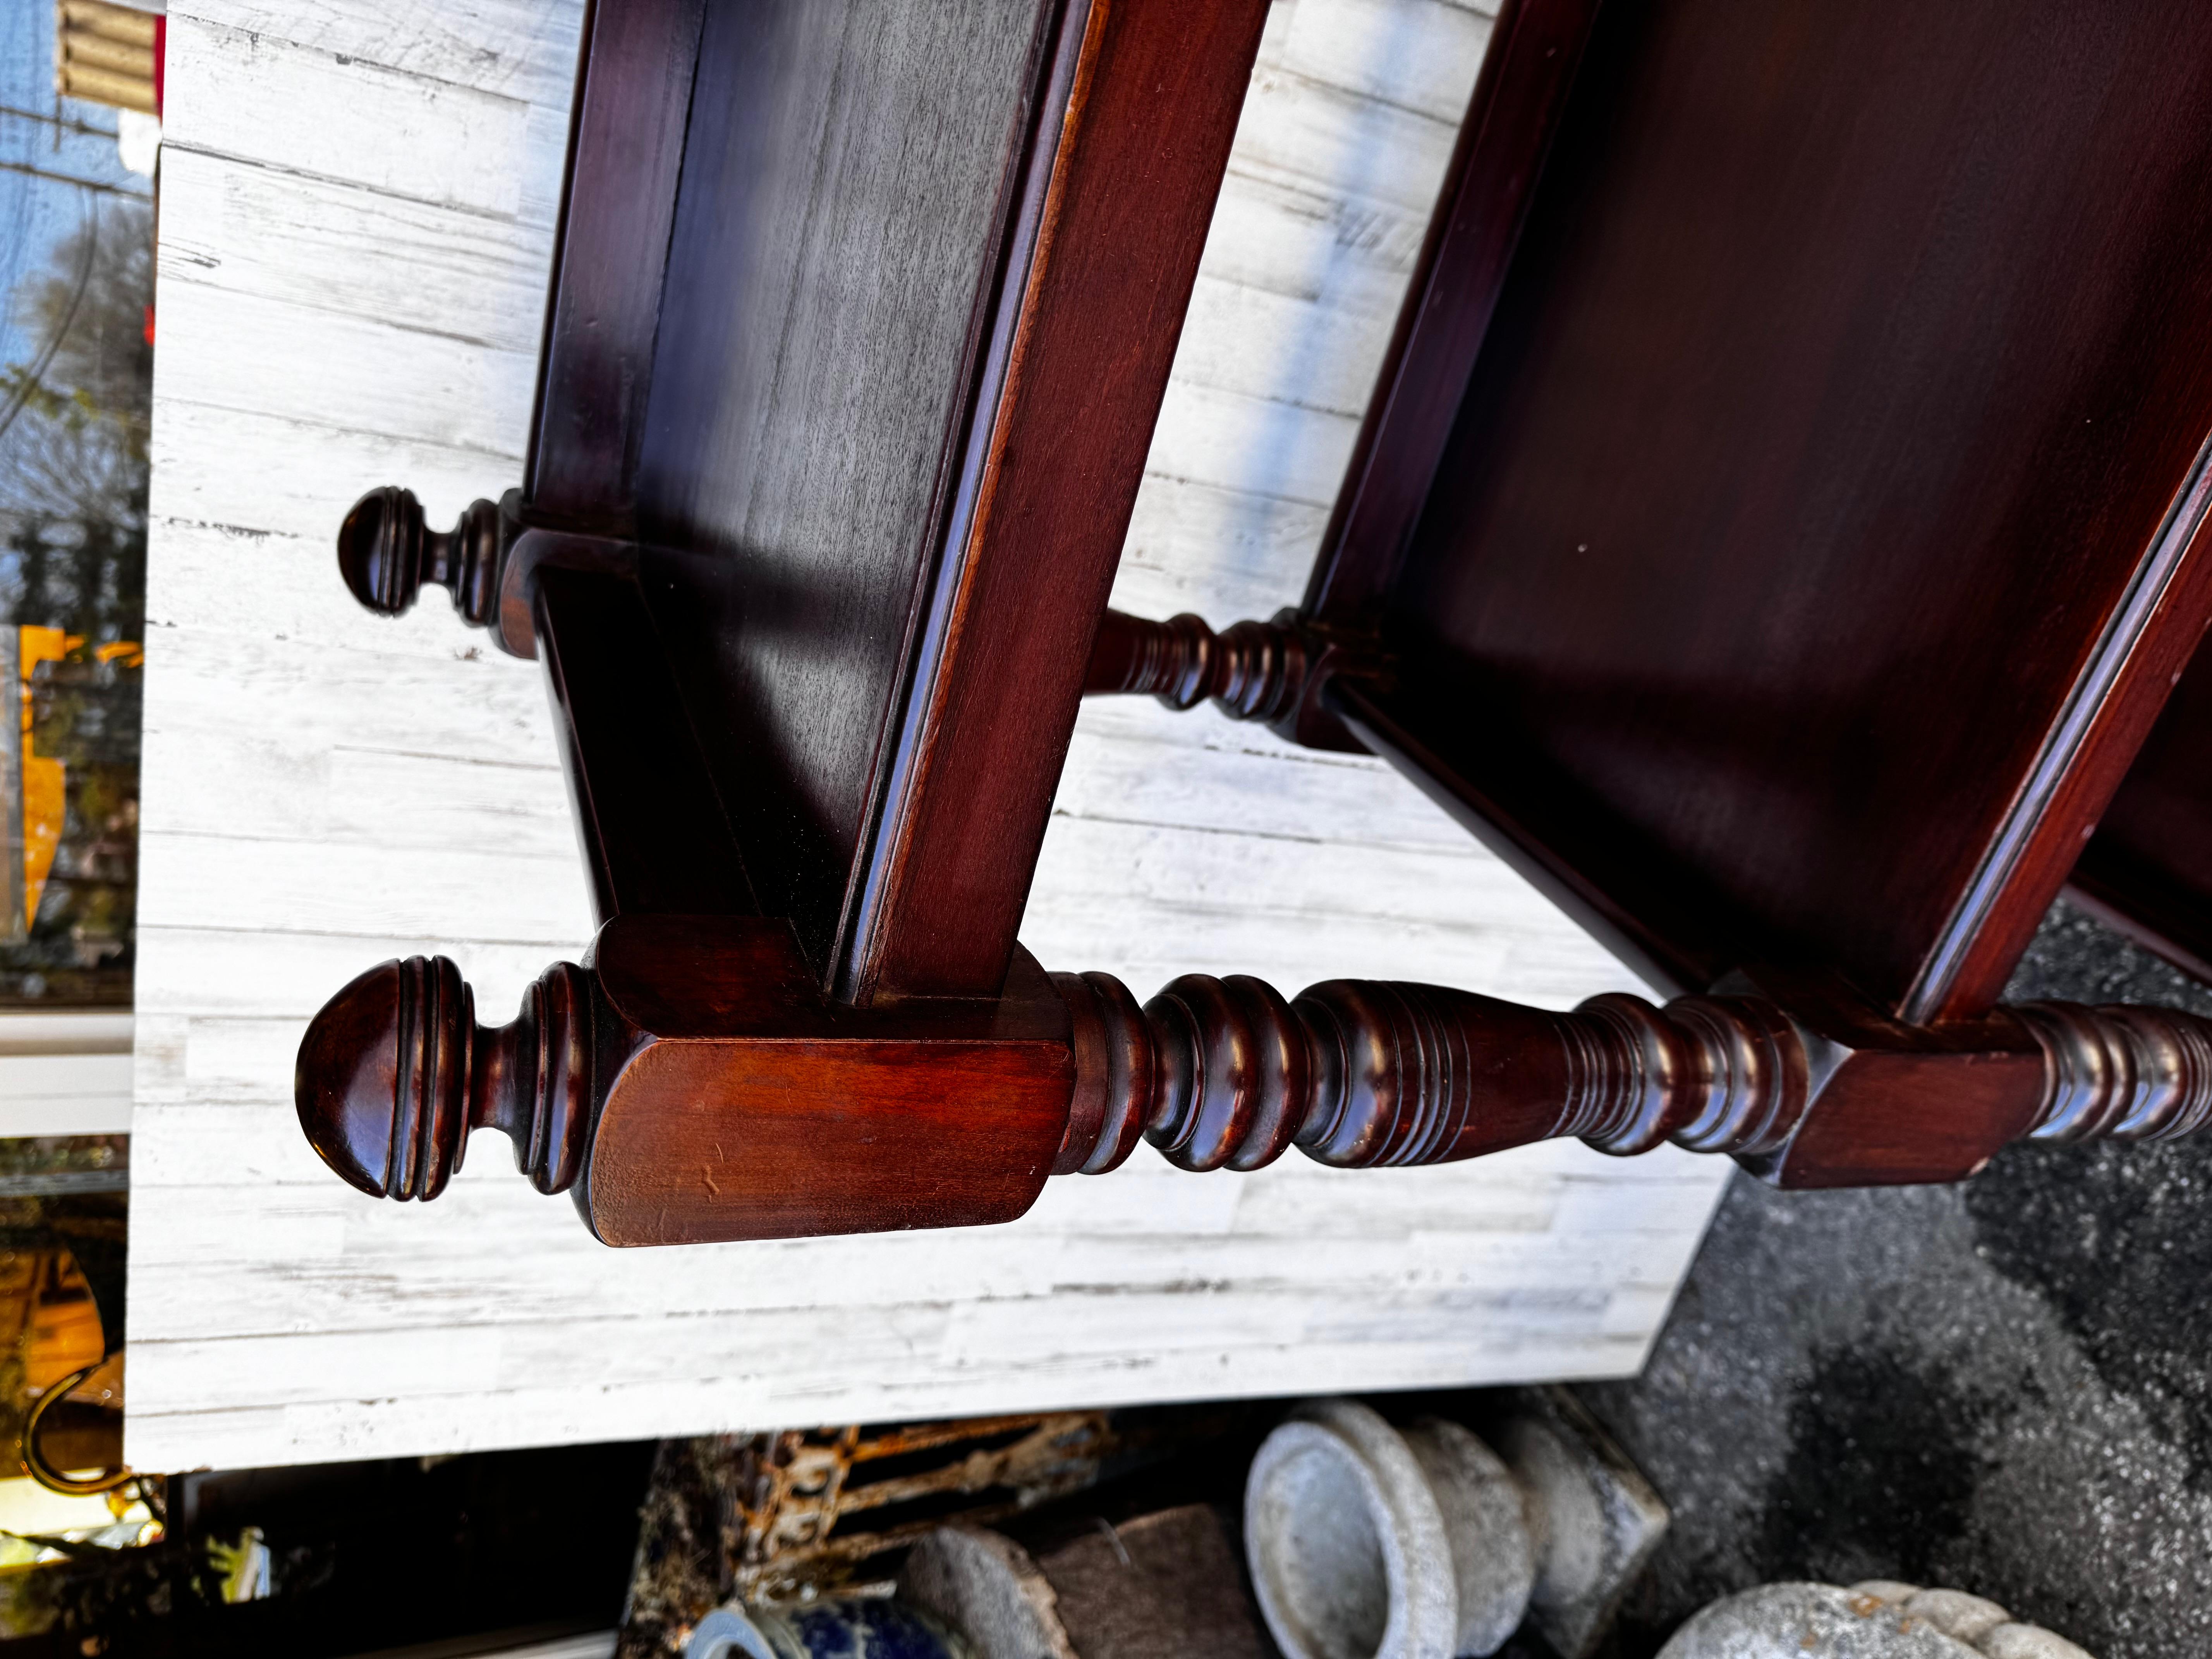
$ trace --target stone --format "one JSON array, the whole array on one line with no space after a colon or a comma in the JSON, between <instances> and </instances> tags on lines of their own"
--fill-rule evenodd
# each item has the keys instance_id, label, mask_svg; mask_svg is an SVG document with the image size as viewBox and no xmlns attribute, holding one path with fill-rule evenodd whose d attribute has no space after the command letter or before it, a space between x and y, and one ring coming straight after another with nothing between
<instances>
[{"instance_id":1,"label":"stone","mask_svg":"<svg viewBox=\"0 0 2212 1659\"><path fill-rule=\"evenodd\" d=\"M1265 1442L1247 1480L1245 1547L1263 1617L1288 1659L1449 1659L1494 1653L1527 1619L1565 1659L1583 1659L1603 1633L1622 1595L1665 1530L1667 1508L1577 1403L1562 1389L1520 1390L1494 1431L1495 1448L1462 1425L1425 1417L1398 1431L1366 1407L1340 1400L1303 1405Z\"/></svg>"},{"instance_id":2,"label":"stone","mask_svg":"<svg viewBox=\"0 0 2212 1659\"><path fill-rule=\"evenodd\" d=\"M1905 1612L1924 1618L1945 1633L1971 1644L1978 1644L1990 1632L2011 1620L2009 1612L1997 1604L1956 1589L1932 1589L1920 1591L1902 1602Z\"/></svg>"},{"instance_id":3,"label":"stone","mask_svg":"<svg viewBox=\"0 0 2212 1659\"><path fill-rule=\"evenodd\" d=\"M1921 1593L1921 1587L1893 1581L1878 1579L1863 1581L1847 1587L1847 1593L1854 1596L1869 1596L1879 1601L1901 1603Z\"/></svg>"},{"instance_id":4,"label":"stone","mask_svg":"<svg viewBox=\"0 0 2212 1659\"><path fill-rule=\"evenodd\" d=\"M1820 1583L1787 1583L1760 1586L1716 1601L1686 1622L1661 1651L1659 1659L1984 1659L1977 1651L1897 1603Z\"/></svg>"},{"instance_id":5,"label":"stone","mask_svg":"<svg viewBox=\"0 0 2212 1659\"><path fill-rule=\"evenodd\" d=\"M1936 1659L1978 1655L1978 1659L2094 1659L2083 1649L2047 1631L2009 1621L2009 1614L1995 1602L1954 1589L1923 1588L1887 1580L1869 1580L1843 1589L1808 1583L1767 1585L1716 1601L1680 1628L1659 1659Z\"/></svg>"},{"instance_id":6,"label":"stone","mask_svg":"<svg viewBox=\"0 0 2212 1659\"><path fill-rule=\"evenodd\" d=\"M967 1638L980 1659L1078 1659L1078 1653L1060 1619L1054 1589L1028 1553L1009 1538L981 1527L949 1524L927 1534L909 1550L898 1584L897 1599L924 1610Z\"/></svg>"},{"instance_id":7,"label":"stone","mask_svg":"<svg viewBox=\"0 0 2212 1659\"><path fill-rule=\"evenodd\" d=\"M1244 1522L1247 1554L1262 1616L1286 1659L1451 1659L1458 1628L1456 1581L1441 1510L1410 1448L1377 1413L1354 1402L1334 1399L1302 1405L1265 1440L1247 1475Z\"/></svg>"},{"instance_id":8,"label":"stone","mask_svg":"<svg viewBox=\"0 0 2212 1659\"><path fill-rule=\"evenodd\" d=\"M1458 1607L1455 1654L1488 1655L1501 1648L1522 1620L1535 1585L1536 1559L1524 1493L1506 1463L1491 1448L1459 1424L1425 1417L1401 1431L1439 1506L1450 1549Z\"/></svg>"},{"instance_id":9,"label":"stone","mask_svg":"<svg viewBox=\"0 0 2212 1659\"><path fill-rule=\"evenodd\" d=\"M1664 1536L1670 1517L1666 1504L1574 1395L1558 1386L1511 1390L1501 1412L1480 1425L1523 1490L1540 1539L1528 1619L1562 1659L1584 1659L1608 1629L1621 1600Z\"/></svg>"},{"instance_id":10,"label":"stone","mask_svg":"<svg viewBox=\"0 0 2212 1659\"><path fill-rule=\"evenodd\" d=\"M1113 1528L1104 1522L1042 1555L1037 1564L1049 1583L1060 1625L1080 1659L1265 1659L1266 1651L1236 1553L1219 1514L1210 1505L1192 1504L1146 1515Z\"/></svg>"},{"instance_id":11,"label":"stone","mask_svg":"<svg viewBox=\"0 0 2212 1659\"><path fill-rule=\"evenodd\" d=\"M1996 1627L1979 1639L1979 1650L1985 1659L2092 1659L2092 1656L2076 1644L2048 1631L2019 1624L2005 1624Z\"/></svg>"}]
</instances>

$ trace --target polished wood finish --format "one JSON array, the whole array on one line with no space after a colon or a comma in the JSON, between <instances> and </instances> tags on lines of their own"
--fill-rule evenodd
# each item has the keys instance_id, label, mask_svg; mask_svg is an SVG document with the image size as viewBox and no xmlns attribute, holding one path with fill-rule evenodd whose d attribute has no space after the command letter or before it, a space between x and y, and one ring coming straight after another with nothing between
<instances>
[{"instance_id":1,"label":"polished wood finish","mask_svg":"<svg viewBox=\"0 0 2212 1659\"><path fill-rule=\"evenodd\" d=\"M1303 609L1316 622L1352 629L1374 629L1421 512L1503 286L1598 11L1597 0L1508 0L1502 6L1434 218L1310 579Z\"/></svg>"},{"instance_id":2,"label":"polished wood finish","mask_svg":"<svg viewBox=\"0 0 2212 1659\"><path fill-rule=\"evenodd\" d=\"M820 179L805 155L782 160L784 110L811 110L809 75L757 50L758 18L732 9L710 17L702 55L726 93L708 127L695 125L674 247L639 512L652 540L714 556L648 564L647 594L676 659L765 909L791 917L809 957L841 998L990 994L1004 976L1080 690L1080 673L1115 564L1265 10L1247 0L1190 8L997 6L984 36L955 12L926 14L946 40L854 41L802 8L824 52L881 53L842 67L833 118L863 125L890 173ZM795 240L760 173L785 179L837 228ZM905 135L925 131L955 149L908 149Z\"/></svg>"},{"instance_id":3,"label":"polished wood finish","mask_svg":"<svg viewBox=\"0 0 2212 1659\"><path fill-rule=\"evenodd\" d=\"M949 535L953 483L968 463L972 416L989 426L992 402L975 402L994 325L1011 307L1003 268L1024 268L1035 242L1030 137L1063 112L1066 78L1055 76L1060 8L1030 0L988 0L971 7L904 7L872 17L854 3L714 7L700 39L700 81L676 211L636 505L644 538L683 556L649 562L646 590L767 911L789 918L825 984L839 979L889 770L896 765L907 680L939 573L963 550ZM995 990L1012 930L977 983L939 989ZM1027 221L1032 246L1012 246Z\"/></svg>"},{"instance_id":4,"label":"polished wood finish","mask_svg":"<svg viewBox=\"0 0 2212 1659\"><path fill-rule=\"evenodd\" d=\"M1375 700L1444 789L1489 802L1493 831L1554 892L1686 989L1750 961L1828 968L1910 1021L1968 1017L1990 1005L2203 629L2212 579L2197 544L2206 497L2200 454L2212 425L2212 261L2205 258L2212 111L2194 93L2212 59L2212 16L2179 2L2109 17L2059 5L1905 6L1801 15L1735 0L1684 0L1602 11L1403 563L1388 582L1382 631L1404 664L1401 690Z\"/></svg>"},{"instance_id":5,"label":"polished wood finish","mask_svg":"<svg viewBox=\"0 0 2212 1659\"><path fill-rule=\"evenodd\" d=\"M1066 1010L1034 962L1018 951L1005 994L993 999L924 999L860 1010L824 996L787 924L625 917L601 932L592 962L620 1036L576 1202L599 1237L610 1244L669 1243L1006 1222L1025 1211L1043 1185L1062 1134L1072 1074Z\"/></svg>"},{"instance_id":6,"label":"polished wood finish","mask_svg":"<svg viewBox=\"0 0 2212 1659\"><path fill-rule=\"evenodd\" d=\"M396 615L430 581L547 673L602 927L588 962L550 969L512 1026L485 1030L452 963L386 963L334 999L301 1048L298 1106L317 1151L365 1192L435 1196L473 1126L503 1128L541 1190L567 1190L609 1243L684 1243L1008 1220L1055 1174L1109 1172L1146 1139L1182 1169L1257 1169L1293 1147L1339 1167L1440 1163L1565 1135L1620 1156L1674 1142L1793 1188L1963 1179L2015 1139L2160 1139L2212 1121L2212 1024L2163 1010L1995 1006L2003 979L2134 762L2076 884L2195 963L2191 904L2212 916L2212 793L2198 775L2212 690L2162 706L2212 617L2212 19L2172 0L2109 18L2047 1L1780 14L1747 0L1509 3L1302 609L1222 629L1104 608L1264 14L1257 0L1172 9L1108 0L970 0L960 9L653 0L591 24L527 487L438 535L404 490L374 491L346 523L341 568L365 605ZM1104 974L1044 975L1014 939L1079 698L1086 690L1216 708L1304 742L1386 757L1673 998L1601 997L1561 1014L1429 985L1330 980L1288 1000L1259 978L1184 976L1144 1005Z\"/></svg>"},{"instance_id":7,"label":"polished wood finish","mask_svg":"<svg viewBox=\"0 0 2212 1659\"><path fill-rule=\"evenodd\" d=\"M1207 701L1231 719L1263 721L1285 738L1317 749L1358 751L1362 747L1328 707L1326 687L1340 672L1389 682L1390 661L1370 635L1317 623L1290 609L1268 622L1243 621L1217 633L1200 617L1186 612L1160 623L1109 609L1101 619L1084 679L1084 695L1152 695L1169 708L1183 712Z\"/></svg>"},{"instance_id":8,"label":"polished wood finish","mask_svg":"<svg viewBox=\"0 0 2212 1659\"><path fill-rule=\"evenodd\" d=\"M1208 699L1233 719L1273 722L1297 708L1314 665L1305 639L1290 622L1241 622L1217 635L1200 617L1185 612L1160 623L1109 609L1102 618L1082 689L1086 695L1123 694L1152 695L1172 710L1185 711Z\"/></svg>"},{"instance_id":9,"label":"polished wood finish","mask_svg":"<svg viewBox=\"0 0 2212 1659\"><path fill-rule=\"evenodd\" d=\"M310 1144L337 1174L363 1193L404 1200L435 1199L460 1165L471 1129L497 1128L513 1141L518 1166L544 1194L563 1191L580 1172L596 1084L593 1060L597 1005L595 983L574 964L556 963L530 988L516 1020L490 1030L476 1024L472 993L450 959L415 957L373 968L340 991L313 1020L299 1051L296 1104Z\"/></svg>"},{"instance_id":10,"label":"polished wood finish","mask_svg":"<svg viewBox=\"0 0 2212 1659\"><path fill-rule=\"evenodd\" d=\"M1006 1222L1035 1200L1063 1134L1072 1072L1066 1011L1042 972L1020 956L1006 994L990 1000L924 1000L880 1010L857 1010L823 996L786 922L753 918L622 916L601 929L588 968L558 963L532 986L514 1023L489 1030L475 1024L473 995L445 957L383 963L349 985L315 1019L300 1052L299 1114L310 1142L335 1171L363 1192L404 1200L435 1198L459 1165L470 1129L493 1127L514 1140L518 1164L542 1193L569 1191L597 1236L610 1244L678 1243Z\"/></svg>"},{"instance_id":11,"label":"polished wood finish","mask_svg":"<svg viewBox=\"0 0 2212 1659\"><path fill-rule=\"evenodd\" d=\"M1332 980L1288 1000L1257 978L1185 975L1141 1006L1105 974L1044 975L1024 954L1004 996L855 1008L824 996L787 924L753 917L621 916L602 929L586 967L557 963L532 988L515 1023L485 1030L455 965L442 958L386 963L353 982L317 1018L301 1052L299 1109L310 1143L348 1182L372 1194L429 1199L443 1189L474 1127L501 1129L539 1191L569 1190L596 1234L609 1244L675 1243L992 1223L1020 1215L1051 1174L1110 1172L1145 1139L1186 1170L1262 1168L1290 1150L1347 1169L1444 1163L1566 1135L1620 1157L1664 1145L1730 1155L1777 1185L1813 1187L1964 1179L2014 1139L2165 1139L2212 1122L2212 1022L2171 1010L2035 1004L1937 1028L1911 1027L1819 985L1783 981L1787 1006L1755 981L1664 1005L1613 994L1559 1014L1431 985Z\"/></svg>"},{"instance_id":12,"label":"polished wood finish","mask_svg":"<svg viewBox=\"0 0 2212 1659\"><path fill-rule=\"evenodd\" d=\"M1115 981L1094 974L1054 976L1074 1018L1079 1078L1060 1166L1098 1174L1126 1158L1139 1129L1173 1164L1192 1170L1261 1168L1295 1146L1319 1162L1349 1168L1442 1163L1568 1134L1623 1156L1648 1150L1671 1138L1692 1149L1757 1156L1785 1145L1808 1097L1806 1059L1794 1027L1776 1005L1753 998L1681 999L1662 1011L1635 997L1601 996L1572 1014L1554 1014L1442 987L1336 980L1310 988L1291 1002L1257 978L1189 975L1175 981L1139 1010Z\"/></svg>"},{"instance_id":13,"label":"polished wood finish","mask_svg":"<svg viewBox=\"0 0 2212 1659\"><path fill-rule=\"evenodd\" d=\"M850 897L836 983L840 995L951 994L996 988L1013 945L1074 719L1091 636L1112 583L1268 8L1258 0L1218 0L1164 8L1093 0L1066 72L1072 77L1048 177L1033 161L1025 192L1042 186L1024 280L1000 306L978 393L998 410L988 429L976 422L952 495L948 551L925 605L862 876Z\"/></svg>"},{"instance_id":14,"label":"polished wood finish","mask_svg":"<svg viewBox=\"0 0 2212 1659\"><path fill-rule=\"evenodd\" d=\"M670 665L635 580L620 572L555 567L538 569L532 587L532 622L556 719L564 772L599 919L644 914L758 915L759 908L734 835L692 731Z\"/></svg>"},{"instance_id":15,"label":"polished wood finish","mask_svg":"<svg viewBox=\"0 0 2212 1659\"><path fill-rule=\"evenodd\" d=\"M632 721L598 719L554 677L572 780L626 775L632 788L599 791L583 831L603 918L622 908L726 910L695 846L630 860L633 875L691 895L617 902L605 866L609 814L700 828L745 904L789 919L824 985L842 999L994 994L1006 974L1098 617L1111 580L1267 8L1256 0L1180 8L992 0L967 9L912 6L888 28L841 7L654 4L596 15L587 34L529 482L483 560L453 574L391 490L372 492L349 521L349 581L373 608L404 607L422 580L459 581L510 653L538 654L534 574L544 562L630 577L650 619L625 635L651 658L649 701L663 715L655 754L682 753L674 799L647 805L653 769L627 751ZM690 100L678 169L665 113Z\"/></svg>"},{"instance_id":16,"label":"polished wood finish","mask_svg":"<svg viewBox=\"0 0 2212 1659\"><path fill-rule=\"evenodd\" d=\"M641 456L665 273L705 6L704 0L590 0L586 12L562 199L523 491L536 513L571 528L625 534L634 532L636 477Z\"/></svg>"},{"instance_id":17,"label":"polished wood finish","mask_svg":"<svg viewBox=\"0 0 2212 1659\"><path fill-rule=\"evenodd\" d=\"M491 626L498 611L504 560L509 545L520 532L518 492L509 491L499 505L481 498L467 506L451 532L428 529L420 503L410 489L386 485L366 493L346 516L338 536L338 567L349 590L367 610L392 617L409 611L424 584L446 586L461 619L476 627Z\"/></svg>"}]
</instances>

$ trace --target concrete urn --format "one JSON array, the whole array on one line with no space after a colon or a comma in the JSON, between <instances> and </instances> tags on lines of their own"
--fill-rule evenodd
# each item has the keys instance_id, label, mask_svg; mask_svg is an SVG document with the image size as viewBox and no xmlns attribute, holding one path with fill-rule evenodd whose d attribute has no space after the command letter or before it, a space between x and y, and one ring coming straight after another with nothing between
<instances>
[{"instance_id":1,"label":"concrete urn","mask_svg":"<svg viewBox=\"0 0 2212 1659\"><path fill-rule=\"evenodd\" d=\"M1339 1399L1301 1405L1263 1443L1247 1476L1245 1548L1262 1615L1286 1659L1443 1659L1495 1653L1528 1617L1565 1659L1580 1659L1602 1632L1619 1596L1665 1529L1665 1506L1569 1396L1531 1390L1485 1441L1461 1425L1429 1416L1397 1429L1365 1405Z\"/></svg>"}]
</instances>

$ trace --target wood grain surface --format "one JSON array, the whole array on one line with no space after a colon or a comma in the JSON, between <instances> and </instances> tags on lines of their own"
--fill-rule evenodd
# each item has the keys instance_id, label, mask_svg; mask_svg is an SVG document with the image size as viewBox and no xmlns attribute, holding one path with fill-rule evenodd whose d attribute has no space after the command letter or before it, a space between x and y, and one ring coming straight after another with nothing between
<instances>
[{"instance_id":1,"label":"wood grain surface","mask_svg":"<svg viewBox=\"0 0 2212 1659\"><path fill-rule=\"evenodd\" d=\"M1757 961L1832 968L1909 1021L1972 1017L1993 1003L2204 628L2212 559L2201 544L2212 420L2212 108L2198 94L2212 64L2212 14L2178 0L2108 19L2058 3L1887 4L1786 14L1746 0L1677 0L1602 9L1389 607L1407 688L1385 709L1447 771L1486 798L1534 869L1568 872L1560 890L1620 930L1634 957L1689 988Z\"/></svg>"},{"instance_id":2,"label":"wood grain surface","mask_svg":"<svg viewBox=\"0 0 2212 1659\"><path fill-rule=\"evenodd\" d=\"M483 0L452 15L363 0L174 0L161 234L135 1128L129 1455L140 1467L238 1466L1072 1403L1628 1373L1639 1364L1727 1175L1723 1161L1664 1152L1622 1162L1565 1143L1439 1169L1334 1172L1297 1158L1253 1174L1184 1175L1143 1148L1111 1176L1059 1180L1011 1227L643 1252L606 1250L483 1145L433 1206L374 1201L336 1182L299 1136L289 1079L305 1022L335 990L382 958L443 951L502 1018L551 960L584 948L592 917L540 673L430 605L389 623L362 612L337 581L331 538L363 489L404 481L438 523L520 479L579 15L554 0ZM1272 11L1115 582L1115 603L1138 615L1268 616L1302 591L1487 37L1481 13L1429 0L1296 0ZM1021 938L1047 967L1106 969L1146 990L1187 972L1421 979L1557 1008L1634 982L1580 931L1377 760L1293 749L1262 729L1127 698L1085 707L1057 795Z\"/></svg>"},{"instance_id":3,"label":"wood grain surface","mask_svg":"<svg viewBox=\"0 0 2212 1659\"><path fill-rule=\"evenodd\" d=\"M638 485L637 519L648 538L701 555L647 583L766 913L791 916L811 959L829 977L855 860L862 857L915 608L942 530L946 468L954 462L1008 195L1011 155L1021 149L1054 7L1032 0L963 0L940 6L789 0L785 4L714 7L700 39L700 98L688 133Z\"/></svg>"}]
</instances>

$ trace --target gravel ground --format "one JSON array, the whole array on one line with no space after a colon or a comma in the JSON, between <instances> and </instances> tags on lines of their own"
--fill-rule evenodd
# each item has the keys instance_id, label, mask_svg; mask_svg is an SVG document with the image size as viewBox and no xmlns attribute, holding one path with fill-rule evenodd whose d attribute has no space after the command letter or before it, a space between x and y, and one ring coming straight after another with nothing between
<instances>
[{"instance_id":1,"label":"gravel ground","mask_svg":"<svg viewBox=\"0 0 2212 1659\"><path fill-rule=\"evenodd\" d=\"M1582 1391L1674 1506L1674 1529L1633 1597L1611 1651L1639 1659L1695 1608L1728 1591L1775 1579L1886 1577L1972 1589L2081 1644L2101 1659L2156 1659L2212 1652L2212 1133L2166 1146L2015 1147L1964 1188L1783 1194L1739 1176L1641 1378ZM2212 994L2063 905L2045 925L2008 996L2157 1002L2212 1014Z\"/></svg>"}]
</instances>

